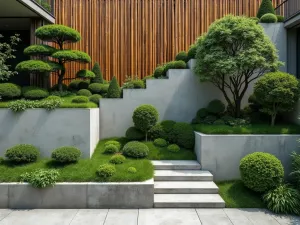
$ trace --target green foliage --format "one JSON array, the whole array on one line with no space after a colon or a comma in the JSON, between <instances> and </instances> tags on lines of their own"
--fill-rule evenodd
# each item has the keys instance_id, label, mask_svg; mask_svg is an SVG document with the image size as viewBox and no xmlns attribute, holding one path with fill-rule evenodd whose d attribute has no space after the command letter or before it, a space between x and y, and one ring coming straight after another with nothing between
<instances>
[{"instance_id":1,"label":"green foliage","mask_svg":"<svg viewBox=\"0 0 300 225\"><path fill-rule=\"evenodd\" d=\"M77 91L81 89L88 89L89 85L89 81L88 80L84 81L85 80L72 80L70 83L68 88L72 91Z\"/></svg>"},{"instance_id":2,"label":"green foliage","mask_svg":"<svg viewBox=\"0 0 300 225\"><path fill-rule=\"evenodd\" d=\"M274 189L267 192L263 197L263 199L266 204L268 209L276 213L292 214L296 214L299 215L300 213L300 196L299 191L285 184L281 184L281 185Z\"/></svg>"},{"instance_id":3,"label":"green foliage","mask_svg":"<svg viewBox=\"0 0 300 225\"><path fill-rule=\"evenodd\" d=\"M109 84L101 84L101 95L106 96L107 96L108 91L109 87Z\"/></svg>"},{"instance_id":4,"label":"green foliage","mask_svg":"<svg viewBox=\"0 0 300 225\"><path fill-rule=\"evenodd\" d=\"M155 139L153 143L154 143L155 146L160 147L166 147L168 144L166 140L161 138L156 138L158 139Z\"/></svg>"},{"instance_id":5,"label":"green foliage","mask_svg":"<svg viewBox=\"0 0 300 225\"><path fill-rule=\"evenodd\" d=\"M284 16L278 15L276 15L277 19L277 22L284 22L285 19Z\"/></svg>"},{"instance_id":6,"label":"green foliage","mask_svg":"<svg viewBox=\"0 0 300 225\"><path fill-rule=\"evenodd\" d=\"M97 175L100 177L105 178L107 178L111 176L116 173L116 169L115 166L108 164L102 164L104 165L100 165L97 171Z\"/></svg>"},{"instance_id":7,"label":"green foliage","mask_svg":"<svg viewBox=\"0 0 300 225\"><path fill-rule=\"evenodd\" d=\"M298 154L295 152L294 151L291 155L292 159L292 171L290 175L298 189L300 192L300 154Z\"/></svg>"},{"instance_id":8,"label":"green foliage","mask_svg":"<svg viewBox=\"0 0 300 225\"><path fill-rule=\"evenodd\" d=\"M87 103L89 100L87 96L77 96L72 99L72 103Z\"/></svg>"},{"instance_id":9,"label":"green foliage","mask_svg":"<svg viewBox=\"0 0 300 225\"><path fill-rule=\"evenodd\" d=\"M188 56L186 52L184 51L182 51L178 53L175 58L176 61L182 61L187 62L188 60Z\"/></svg>"},{"instance_id":10,"label":"green foliage","mask_svg":"<svg viewBox=\"0 0 300 225\"><path fill-rule=\"evenodd\" d=\"M172 132L173 128L176 123L175 121L169 120L165 120L160 123L160 124L163 128L164 133L163 134L161 137L165 138L167 141L171 141L172 139Z\"/></svg>"},{"instance_id":11,"label":"green foliage","mask_svg":"<svg viewBox=\"0 0 300 225\"><path fill-rule=\"evenodd\" d=\"M50 72L52 71L52 67L46 62L39 60L29 60L21 62L14 68L19 72L28 72L43 73Z\"/></svg>"},{"instance_id":12,"label":"green foliage","mask_svg":"<svg viewBox=\"0 0 300 225\"><path fill-rule=\"evenodd\" d=\"M278 159L273 155L268 153L260 152L256 152L246 156L241 160L240 165L240 171L242 180L246 187L254 191L259 192L265 192L277 187L282 183L284 174L284 169L279 159Z\"/></svg>"},{"instance_id":13,"label":"green foliage","mask_svg":"<svg viewBox=\"0 0 300 225\"><path fill-rule=\"evenodd\" d=\"M63 102L62 99L45 99L41 101L35 101L23 100L24 99L20 100L13 101L8 104L8 109L9 107L12 111L17 112L25 111L26 109L41 108L45 108L48 110L52 110L58 108L62 103Z\"/></svg>"},{"instance_id":14,"label":"green foliage","mask_svg":"<svg viewBox=\"0 0 300 225\"><path fill-rule=\"evenodd\" d=\"M105 145L104 149L104 153L107 154L114 154L118 152L119 151L117 146L112 144L107 144L109 145Z\"/></svg>"},{"instance_id":15,"label":"green foliage","mask_svg":"<svg viewBox=\"0 0 300 225\"><path fill-rule=\"evenodd\" d=\"M148 132L148 136L153 140L158 138L165 137L166 135L164 131L163 126L159 123L155 124L153 127L152 126Z\"/></svg>"},{"instance_id":16,"label":"green foliage","mask_svg":"<svg viewBox=\"0 0 300 225\"><path fill-rule=\"evenodd\" d=\"M126 159L123 155L119 154L116 154L112 156L109 162L113 164L120 164L124 163Z\"/></svg>"},{"instance_id":17,"label":"green foliage","mask_svg":"<svg viewBox=\"0 0 300 225\"><path fill-rule=\"evenodd\" d=\"M147 75L149 76L146 76L142 79L144 83L145 88L146 86L146 80L150 79L148 80L154 79L156 78L152 75Z\"/></svg>"},{"instance_id":18,"label":"green foliage","mask_svg":"<svg viewBox=\"0 0 300 225\"><path fill-rule=\"evenodd\" d=\"M213 115L209 115L207 116L203 119L201 123L206 124L213 124L217 119L217 117Z\"/></svg>"},{"instance_id":19,"label":"green foliage","mask_svg":"<svg viewBox=\"0 0 300 225\"><path fill-rule=\"evenodd\" d=\"M35 146L27 144L18 144L20 145L16 145L6 150L5 157L7 157L9 161L13 162L14 163L25 163L34 162L38 159L39 155L39 151Z\"/></svg>"},{"instance_id":20,"label":"green foliage","mask_svg":"<svg viewBox=\"0 0 300 225\"><path fill-rule=\"evenodd\" d=\"M81 156L81 152L78 148L71 146L66 146L58 148L53 151L51 156L54 161L61 163L71 163L78 162Z\"/></svg>"},{"instance_id":21,"label":"green foliage","mask_svg":"<svg viewBox=\"0 0 300 225\"><path fill-rule=\"evenodd\" d=\"M196 118L202 119L206 117L207 115L208 117L208 110L206 108L202 108L198 110L197 113Z\"/></svg>"},{"instance_id":22,"label":"green foliage","mask_svg":"<svg viewBox=\"0 0 300 225\"><path fill-rule=\"evenodd\" d=\"M172 140L170 141L172 142L179 145L180 146L187 149L193 149L195 141L195 136L193 128L190 124L182 122L177 122L173 127L171 133Z\"/></svg>"},{"instance_id":23,"label":"green foliage","mask_svg":"<svg viewBox=\"0 0 300 225\"><path fill-rule=\"evenodd\" d=\"M166 76L166 72L170 69L186 69L187 67L185 62L181 60L179 61L172 61L165 64L165 74Z\"/></svg>"},{"instance_id":24,"label":"green foliage","mask_svg":"<svg viewBox=\"0 0 300 225\"><path fill-rule=\"evenodd\" d=\"M59 91L58 86L58 84L56 84L52 86L50 90L53 91ZM68 90L68 86L66 84L62 84L62 88L63 92L67 91Z\"/></svg>"},{"instance_id":25,"label":"green foliage","mask_svg":"<svg viewBox=\"0 0 300 225\"><path fill-rule=\"evenodd\" d=\"M187 56L188 54L188 60L193 59L195 59L197 50L197 45L196 44L192 44L190 47Z\"/></svg>"},{"instance_id":26,"label":"green foliage","mask_svg":"<svg viewBox=\"0 0 300 225\"><path fill-rule=\"evenodd\" d=\"M122 89L144 89L145 87L145 83L144 81L137 78L136 79L132 79L130 76L129 79L128 77L122 87Z\"/></svg>"},{"instance_id":27,"label":"green foliage","mask_svg":"<svg viewBox=\"0 0 300 225\"><path fill-rule=\"evenodd\" d=\"M153 74L154 78L158 78L166 76L165 75L165 67L163 66L160 66L156 67L156 68Z\"/></svg>"},{"instance_id":28,"label":"green foliage","mask_svg":"<svg viewBox=\"0 0 300 225\"><path fill-rule=\"evenodd\" d=\"M271 125L275 124L276 115L280 112L286 112L294 110L295 105L299 98L300 94L299 83L295 76L282 72L272 72L274 73L269 73L265 75L259 80L256 83L254 87L254 94L256 99L262 106L261 111L271 116Z\"/></svg>"},{"instance_id":29,"label":"green foliage","mask_svg":"<svg viewBox=\"0 0 300 225\"><path fill-rule=\"evenodd\" d=\"M46 56L50 56L57 51L57 49L48 45L41 44L37 45L33 45L29 46L23 50L25 55L34 56L39 56L41 55Z\"/></svg>"},{"instance_id":30,"label":"green foliage","mask_svg":"<svg viewBox=\"0 0 300 225\"><path fill-rule=\"evenodd\" d=\"M273 14L269 13L268 13L264 15L260 18L260 22L263 23L276 23L277 21L277 16Z\"/></svg>"},{"instance_id":31,"label":"green foliage","mask_svg":"<svg viewBox=\"0 0 300 225\"><path fill-rule=\"evenodd\" d=\"M260 7L257 14L257 17L260 18L264 15L267 14L275 14L275 11L272 4L272 1L268 0L262 0Z\"/></svg>"},{"instance_id":32,"label":"green foliage","mask_svg":"<svg viewBox=\"0 0 300 225\"><path fill-rule=\"evenodd\" d=\"M59 176L59 172L56 170L50 169L52 170L40 169L30 173L25 173L21 175L20 180L22 182L26 182L30 183L33 187L38 188L45 188L50 186L54 186L57 181Z\"/></svg>"},{"instance_id":33,"label":"green foliage","mask_svg":"<svg viewBox=\"0 0 300 225\"><path fill-rule=\"evenodd\" d=\"M94 65L92 70L95 75L95 77L91 79L91 83L104 83L103 78L103 77L100 67L99 63L96 62Z\"/></svg>"},{"instance_id":34,"label":"green foliage","mask_svg":"<svg viewBox=\"0 0 300 225\"><path fill-rule=\"evenodd\" d=\"M147 156L149 152L149 148L144 144L140 142L136 141L131 141L126 144L123 149L123 154L129 157L136 158L143 158Z\"/></svg>"},{"instance_id":35,"label":"green foliage","mask_svg":"<svg viewBox=\"0 0 300 225\"><path fill-rule=\"evenodd\" d=\"M93 94L93 95L89 97L89 101L92 102L93 102L98 105L99 105L99 100L103 97L101 95L97 94Z\"/></svg>"},{"instance_id":36,"label":"green foliage","mask_svg":"<svg viewBox=\"0 0 300 225\"><path fill-rule=\"evenodd\" d=\"M86 63L89 63L91 60L90 56L87 53L76 50L61 50L59 51L58 51L53 54L52 53L52 57L62 61L65 62L70 62L74 61Z\"/></svg>"},{"instance_id":37,"label":"green foliage","mask_svg":"<svg viewBox=\"0 0 300 225\"><path fill-rule=\"evenodd\" d=\"M100 94L102 90L103 86L103 84L99 83L93 83L89 85L88 89L94 94Z\"/></svg>"},{"instance_id":38,"label":"green foliage","mask_svg":"<svg viewBox=\"0 0 300 225\"><path fill-rule=\"evenodd\" d=\"M132 140L141 140L145 139L145 134L141 131L135 127L131 127L127 129L126 134L127 135L125 135L127 139Z\"/></svg>"},{"instance_id":39,"label":"green foliage","mask_svg":"<svg viewBox=\"0 0 300 225\"><path fill-rule=\"evenodd\" d=\"M25 98L25 99L29 99L34 100L41 99L45 98L49 96L49 92L46 89L32 86L22 87L22 93Z\"/></svg>"},{"instance_id":40,"label":"green foliage","mask_svg":"<svg viewBox=\"0 0 300 225\"><path fill-rule=\"evenodd\" d=\"M249 18L253 20L258 24L260 20L260 19L256 17L251 17Z\"/></svg>"},{"instance_id":41,"label":"green foliage","mask_svg":"<svg viewBox=\"0 0 300 225\"><path fill-rule=\"evenodd\" d=\"M81 78L94 78L95 76L95 75L93 71L82 69L84 70L79 70L76 75L76 77Z\"/></svg>"},{"instance_id":42,"label":"green foliage","mask_svg":"<svg viewBox=\"0 0 300 225\"><path fill-rule=\"evenodd\" d=\"M219 100L215 99L216 100L213 100L209 103L207 107L207 111L212 114L219 115L225 111L225 104L223 103Z\"/></svg>"},{"instance_id":43,"label":"green foliage","mask_svg":"<svg viewBox=\"0 0 300 225\"><path fill-rule=\"evenodd\" d=\"M129 167L127 170L128 173L132 173L133 174L137 172L136 168L134 167Z\"/></svg>"},{"instance_id":44,"label":"green foliage","mask_svg":"<svg viewBox=\"0 0 300 225\"><path fill-rule=\"evenodd\" d=\"M175 153L180 151L180 147L179 146L175 144L172 144L167 147L168 151L172 152L176 152Z\"/></svg>"},{"instance_id":45,"label":"green foliage","mask_svg":"<svg viewBox=\"0 0 300 225\"><path fill-rule=\"evenodd\" d=\"M92 96L92 93L87 89L82 89L78 91L77 94L79 96L84 96L88 97Z\"/></svg>"},{"instance_id":46,"label":"green foliage","mask_svg":"<svg viewBox=\"0 0 300 225\"><path fill-rule=\"evenodd\" d=\"M120 98L121 92L121 90L117 80L115 76L114 76L111 81L109 85L109 87L107 93L107 97L110 98Z\"/></svg>"},{"instance_id":47,"label":"green foliage","mask_svg":"<svg viewBox=\"0 0 300 225\"><path fill-rule=\"evenodd\" d=\"M17 98L21 96L21 89L18 85L11 83L1 83L0 86L0 94L1 98L6 99L10 99Z\"/></svg>"},{"instance_id":48,"label":"green foliage","mask_svg":"<svg viewBox=\"0 0 300 225\"><path fill-rule=\"evenodd\" d=\"M61 97L59 96L53 95L48 96L45 100L61 100Z\"/></svg>"},{"instance_id":49,"label":"green foliage","mask_svg":"<svg viewBox=\"0 0 300 225\"><path fill-rule=\"evenodd\" d=\"M225 125L225 122L223 120L219 119L216 120L216 122L215 120L213 124L216 125Z\"/></svg>"},{"instance_id":50,"label":"green foliage","mask_svg":"<svg viewBox=\"0 0 300 225\"><path fill-rule=\"evenodd\" d=\"M105 147L109 145L113 145L117 147L118 151L122 150L121 149L121 143L117 141L113 140L105 142L105 146L104 144Z\"/></svg>"}]
</instances>

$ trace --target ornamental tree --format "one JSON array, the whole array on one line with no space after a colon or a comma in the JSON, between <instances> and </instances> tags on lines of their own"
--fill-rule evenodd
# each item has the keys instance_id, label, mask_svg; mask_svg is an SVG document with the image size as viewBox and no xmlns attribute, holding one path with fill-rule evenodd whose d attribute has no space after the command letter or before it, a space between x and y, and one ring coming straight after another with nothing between
<instances>
[{"instance_id":1,"label":"ornamental tree","mask_svg":"<svg viewBox=\"0 0 300 225\"><path fill-rule=\"evenodd\" d=\"M213 23L210 27L208 33L198 39L197 46L195 73L199 77L201 82L210 82L218 88L223 94L229 107L234 109L235 117L240 117L241 111L241 103L250 83L269 71L276 71L282 63L278 59L277 51L274 45L269 38L265 35L262 27L253 20L249 18L229 15Z\"/></svg>"},{"instance_id":2,"label":"ornamental tree","mask_svg":"<svg viewBox=\"0 0 300 225\"><path fill-rule=\"evenodd\" d=\"M260 7L258 11L257 16L259 19L264 15L268 13L275 14L275 11L271 0L262 0Z\"/></svg>"},{"instance_id":3,"label":"ornamental tree","mask_svg":"<svg viewBox=\"0 0 300 225\"><path fill-rule=\"evenodd\" d=\"M48 45L42 44L36 45L32 45L28 47L24 50L24 54L35 57L35 59L24 61L17 65L16 70L20 71L24 71L32 73L44 74L48 74L51 72L57 72L58 80L58 90L61 91L63 90L63 82L66 70L65 64L71 62L89 63L91 60L90 56L84 52L76 50L64 49L64 45L68 43L75 43L81 40L80 33L73 29L69 27L62 25L46 25L41 27L36 30L35 35L36 37L45 42L49 42L53 44L53 46L58 46L55 48Z\"/></svg>"},{"instance_id":4,"label":"ornamental tree","mask_svg":"<svg viewBox=\"0 0 300 225\"><path fill-rule=\"evenodd\" d=\"M262 108L260 110L265 113L271 116L271 125L273 126L275 123L276 117L278 113L292 111L294 108L296 103L299 99L300 93L299 87L299 83L295 76L282 72L272 72L274 73L269 73L265 75L259 80L257 82L254 87L254 95L257 101L261 104Z\"/></svg>"},{"instance_id":5,"label":"ornamental tree","mask_svg":"<svg viewBox=\"0 0 300 225\"><path fill-rule=\"evenodd\" d=\"M96 62L93 67L92 71L94 72L95 76L95 77L91 79L91 83L104 83L103 77L100 67L99 63Z\"/></svg>"}]
</instances>

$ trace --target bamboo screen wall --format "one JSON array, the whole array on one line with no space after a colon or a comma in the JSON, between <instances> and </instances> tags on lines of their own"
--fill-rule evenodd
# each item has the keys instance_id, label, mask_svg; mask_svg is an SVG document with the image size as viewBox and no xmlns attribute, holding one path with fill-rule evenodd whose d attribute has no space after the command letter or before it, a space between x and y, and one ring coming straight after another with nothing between
<instances>
[{"instance_id":1,"label":"bamboo screen wall","mask_svg":"<svg viewBox=\"0 0 300 225\"><path fill-rule=\"evenodd\" d=\"M105 79L110 80L112 76L116 75L120 83L124 81L126 75L135 75L142 77L152 74L153 70L157 65L174 59L175 55L182 50L187 50L197 37L207 30L210 24L217 19L222 17L227 14L254 16L256 15L261 0L56 0L55 9L56 23L66 25L76 29L82 34L82 40L78 43L67 46L87 52L91 57L93 62L99 62ZM68 65L66 78L73 78L78 70L84 68L91 68L93 63L89 65L73 64ZM283 0L272 0L274 7ZM51 84L56 83L56 76L52 76ZM65 83L69 83L68 79Z\"/></svg>"}]
</instances>

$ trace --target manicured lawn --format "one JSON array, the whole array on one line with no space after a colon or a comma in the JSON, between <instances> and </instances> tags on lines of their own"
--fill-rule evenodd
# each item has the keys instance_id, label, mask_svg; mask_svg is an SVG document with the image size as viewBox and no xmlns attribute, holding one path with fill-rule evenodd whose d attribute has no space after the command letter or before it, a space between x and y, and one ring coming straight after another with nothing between
<instances>
[{"instance_id":1,"label":"manicured lawn","mask_svg":"<svg viewBox=\"0 0 300 225\"><path fill-rule=\"evenodd\" d=\"M144 181L152 178L154 173L154 169L152 163L147 159L139 159L139 160L127 158L124 163L116 166L117 171L113 176L106 180L100 178L96 175L96 171L100 164L108 163L108 162L112 155L103 154L104 148L104 143L108 140L100 141L91 159L83 159L78 162L79 163L63 166L54 163L49 159L43 159L36 162L24 165L12 165L6 162L2 162L0 165L0 182L18 182L20 175L26 172L30 172L40 168L51 169L58 169L60 173L59 182L89 182L94 181L117 182L125 182ZM128 167L134 167L137 169L137 173L133 174L127 172ZM124 143L124 139L117 139Z\"/></svg>"},{"instance_id":2,"label":"manicured lawn","mask_svg":"<svg viewBox=\"0 0 300 225\"><path fill-rule=\"evenodd\" d=\"M229 208L265 208L265 206L260 195L250 190L243 185L242 181L238 180L236 181L229 181L217 183L217 184L219 188L219 193L226 203L226 207Z\"/></svg>"},{"instance_id":3,"label":"manicured lawn","mask_svg":"<svg viewBox=\"0 0 300 225\"><path fill-rule=\"evenodd\" d=\"M291 124L285 125L276 125L272 127L272 126L265 124L258 124L246 126L237 127L233 127L225 125L212 125L200 124L197 124L193 125L194 130L205 134L300 134L300 126L298 125Z\"/></svg>"}]
</instances>

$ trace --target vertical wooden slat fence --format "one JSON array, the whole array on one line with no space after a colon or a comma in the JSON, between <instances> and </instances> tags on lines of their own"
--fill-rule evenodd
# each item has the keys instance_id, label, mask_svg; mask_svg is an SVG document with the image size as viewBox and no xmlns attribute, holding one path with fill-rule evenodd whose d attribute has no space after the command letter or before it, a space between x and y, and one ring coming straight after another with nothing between
<instances>
[{"instance_id":1,"label":"vertical wooden slat fence","mask_svg":"<svg viewBox=\"0 0 300 225\"><path fill-rule=\"evenodd\" d=\"M127 75L142 77L152 74L154 69L157 65L174 59L175 55L179 52L188 49L195 39L208 29L209 25L217 19L229 14L240 15L255 16L260 4L260 0L55 0L55 9L56 23L66 25L76 29L82 34L82 39L79 43L68 45L67 48L79 49L88 53L91 57L93 62L99 62L105 79L110 80L114 75L122 83ZM81 65L77 63L72 63L67 67L66 84L73 78L78 70L84 68L91 68L93 63L89 65ZM280 0L272 0L274 7L282 1ZM51 83L53 84L57 83L56 76L52 76Z\"/></svg>"}]
</instances>

